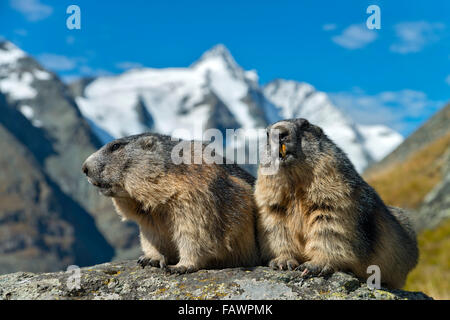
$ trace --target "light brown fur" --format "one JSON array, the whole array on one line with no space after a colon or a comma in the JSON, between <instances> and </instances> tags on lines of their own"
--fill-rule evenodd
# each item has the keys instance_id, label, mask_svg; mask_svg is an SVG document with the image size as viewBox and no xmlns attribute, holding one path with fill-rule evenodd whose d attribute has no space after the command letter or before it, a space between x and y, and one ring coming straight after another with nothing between
<instances>
[{"instance_id":1,"label":"light brown fur","mask_svg":"<svg viewBox=\"0 0 450 320\"><path fill-rule=\"evenodd\" d=\"M417 251L414 234L407 228L404 215L389 211L372 188L362 181L352 167L343 164L343 154L336 150L323 133L317 127L313 130L309 126L296 137L303 146L301 153L317 153L310 159L303 154L289 164L281 164L279 172L274 175L263 175L259 169L255 190L255 198L259 209L258 232L262 259L274 268L283 269L293 269L298 268L317 274L326 274L336 271L350 271L360 278L368 278L367 267L371 265L379 265L381 272L381 282L390 287L399 288L403 286L407 273L415 266L417 259ZM308 147L314 143L318 144L317 150Z\"/></svg>"},{"instance_id":2,"label":"light brown fur","mask_svg":"<svg viewBox=\"0 0 450 320\"><path fill-rule=\"evenodd\" d=\"M165 139L153 134L149 137L130 137L118 151L108 151L108 145L86 161L90 166L87 171L89 178L108 182L108 189L103 193L111 197L116 209L122 218L134 221L139 225L141 245L144 255L139 261L142 266L149 265L165 268L169 264L169 271L184 273L206 268L219 268L257 265L259 260L255 231L256 204L253 197L252 178L236 167L214 164L172 164L166 155L172 146ZM91 173L95 163L108 163L98 166L104 173ZM112 182L108 180L116 170L122 170L121 175L114 178ZM132 152L134 157L126 159Z\"/></svg>"},{"instance_id":3,"label":"light brown fur","mask_svg":"<svg viewBox=\"0 0 450 320\"><path fill-rule=\"evenodd\" d=\"M176 267L185 266L193 270L211 267L251 266L257 263L257 252L255 243L254 224L255 209L251 186L241 179L236 177L228 177L234 198L219 211L214 202L217 195L208 190L208 185L215 182L221 169L213 165L191 165L181 174L169 174L159 177L161 183L153 184L146 184L132 174L125 184L125 188L131 197L125 201L120 198L112 198L117 211L125 218L135 221L139 224L142 248L147 258L169 264L177 263ZM230 211L234 211L232 219L237 219L232 223L224 223ZM216 230L221 224L224 230ZM217 232L223 233L219 237Z\"/></svg>"}]
</instances>

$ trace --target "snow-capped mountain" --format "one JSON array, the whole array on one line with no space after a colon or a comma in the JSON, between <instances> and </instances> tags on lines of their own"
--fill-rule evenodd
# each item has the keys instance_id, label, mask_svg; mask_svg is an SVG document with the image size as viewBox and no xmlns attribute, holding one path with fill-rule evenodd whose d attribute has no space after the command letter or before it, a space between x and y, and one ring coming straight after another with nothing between
<instances>
[{"instance_id":1,"label":"snow-capped mountain","mask_svg":"<svg viewBox=\"0 0 450 320\"><path fill-rule=\"evenodd\" d=\"M31 84L35 83L52 79L52 74L44 70L28 58L25 52L20 49L10 42L4 42L0 43L0 91L8 95L10 100L19 101L25 101L34 99L37 95L37 89ZM21 103L19 109L26 118L33 122L34 125L38 127L41 125L41 121L36 119L35 110L26 103Z\"/></svg>"},{"instance_id":2,"label":"snow-capped mountain","mask_svg":"<svg viewBox=\"0 0 450 320\"><path fill-rule=\"evenodd\" d=\"M239 67L225 47L219 45L204 54L198 61L188 68L146 69L135 69L116 76L98 78L87 85L82 96L75 98L83 114L100 128L115 137L139 133L149 129L166 134L174 134L186 138L182 133L183 128L192 134L192 138L201 139L202 130L208 128L250 128L261 127L267 125L266 114L261 108L262 104L274 108L263 96L253 72L246 72Z\"/></svg>"},{"instance_id":3,"label":"snow-capped mountain","mask_svg":"<svg viewBox=\"0 0 450 320\"><path fill-rule=\"evenodd\" d=\"M368 151L374 161L377 162L384 158L384 157L392 152L396 147L402 143L404 139L402 135L390 128L386 126L382 125L356 125L356 128L362 136L364 148Z\"/></svg>"},{"instance_id":4,"label":"snow-capped mountain","mask_svg":"<svg viewBox=\"0 0 450 320\"><path fill-rule=\"evenodd\" d=\"M101 77L87 83L81 95L76 98L81 111L93 126L99 137L105 142L114 138L150 130L183 138L201 139L202 130L209 128L217 128L223 131L227 128L241 128L245 129L262 128L273 122L286 118L303 117L322 127L325 131L350 157L358 171L362 171L367 165L382 158L403 140L402 135L384 126L360 126L355 124L335 106L330 101L325 93L317 91L310 84L284 80L276 80L261 88L258 83L258 74L254 71L245 71L239 66L224 45L217 45L202 55L200 59L187 68L177 68L155 69L148 68L134 69L117 76Z\"/></svg>"}]
</instances>

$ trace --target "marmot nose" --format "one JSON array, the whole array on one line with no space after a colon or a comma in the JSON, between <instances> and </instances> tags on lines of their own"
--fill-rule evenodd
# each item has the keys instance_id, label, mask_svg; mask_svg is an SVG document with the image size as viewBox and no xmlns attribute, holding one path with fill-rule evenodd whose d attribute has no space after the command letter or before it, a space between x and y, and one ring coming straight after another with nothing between
<instances>
[{"instance_id":1,"label":"marmot nose","mask_svg":"<svg viewBox=\"0 0 450 320\"><path fill-rule=\"evenodd\" d=\"M87 177L89 172L89 171L85 162L82 167L82 171Z\"/></svg>"}]
</instances>

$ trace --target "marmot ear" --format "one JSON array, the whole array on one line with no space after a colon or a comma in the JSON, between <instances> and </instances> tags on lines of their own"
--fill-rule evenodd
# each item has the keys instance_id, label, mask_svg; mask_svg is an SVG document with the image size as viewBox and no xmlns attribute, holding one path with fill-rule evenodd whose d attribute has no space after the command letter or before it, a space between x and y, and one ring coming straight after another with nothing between
<instances>
[{"instance_id":1,"label":"marmot ear","mask_svg":"<svg viewBox=\"0 0 450 320\"><path fill-rule=\"evenodd\" d=\"M323 131L320 127L313 125L311 125L311 128L314 133L318 136L322 136L323 135Z\"/></svg>"},{"instance_id":2,"label":"marmot ear","mask_svg":"<svg viewBox=\"0 0 450 320\"><path fill-rule=\"evenodd\" d=\"M308 120L303 118L299 118L298 120L297 118L297 125L302 129L307 129L310 125L310 124Z\"/></svg>"},{"instance_id":3,"label":"marmot ear","mask_svg":"<svg viewBox=\"0 0 450 320\"><path fill-rule=\"evenodd\" d=\"M156 138L152 136L144 136L139 139L140 147L141 145L142 149L152 149L155 144L156 140Z\"/></svg>"}]
</instances>

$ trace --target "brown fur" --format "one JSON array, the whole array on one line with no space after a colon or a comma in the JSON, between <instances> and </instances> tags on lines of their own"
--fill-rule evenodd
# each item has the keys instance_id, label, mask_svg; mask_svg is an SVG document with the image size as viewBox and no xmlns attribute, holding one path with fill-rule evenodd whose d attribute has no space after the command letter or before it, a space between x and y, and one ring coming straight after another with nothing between
<instances>
[{"instance_id":1,"label":"brown fur","mask_svg":"<svg viewBox=\"0 0 450 320\"><path fill-rule=\"evenodd\" d=\"M264 175L259 171L255 189L255 198L259 209L258 232L262 259L274 268L285 269L294 269L298 267L314 274L326 274L337 270L350 271L361 278L368 278L367 267L371 265L379 265L381 272L381 282L390 287L399 288L403 286L407 274L417 263L417 248L414 234L407 224L407 217L397 210L389 211L373 189L364 182L344 155L323 133L321 129L298 119L287 121L280 122L281 127L289 127L293 156L285 163L281 160L279 172L274 175Z\"/></svg>"},{"instance_id":2,"label":"brown fur","mask_svg":"<svg viewBox=\"0 0 450 320\"><path fill-rule=\"evenodd\" d=\"M126 167L122 175L106 193L111 196L117 212L125 219L131 219L139 224L142 249L145 255L138 261L143 265L147 264L163 267L170 264L169 269L176 272L189 272L205 268L218 268L257 265L259 257L256 244L255 225L256 205L253 197L252 178L236 166L209 164L184 164L174 165L164 156L172 146L159 135L150 135L157 138L156 145L149 148L146 143L144 149L139 152L141 136L129 138L128 147L135 153L152 154L146 156L145 160L136 160L134 155L133 163L125 166L120 163L131 151L123 150L113 162L115 166ZM87 163L102 162L95 157L88 159ZM112 154L102 155L109 159ZM114 190L112 195L109 190Z\"/></svg>"}]
</instances>

